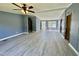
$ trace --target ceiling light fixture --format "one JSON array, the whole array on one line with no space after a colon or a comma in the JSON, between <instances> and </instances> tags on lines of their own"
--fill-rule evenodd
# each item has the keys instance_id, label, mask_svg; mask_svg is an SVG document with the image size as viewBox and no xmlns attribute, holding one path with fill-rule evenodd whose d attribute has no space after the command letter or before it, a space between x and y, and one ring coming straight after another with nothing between
<instances>
[{"instance_id":1,"label":"ceiling light fixture","mask_svg":"<svg viewBox=\"0 0 79 59\"><path fill-rule=\"evenodd\" d=\"M25 14L24 10L21 10L22 13Z\"/></svg>"},{"instance_id":2,"label":"ceiling light fixture","mask_svg":"<svg viewBox=\"0 0 79 59\"><path fill-rule=\"evenodd\" d=\"M23 10L20 11L24 14L28 14L29 13L26 9L26 12Z\"/></svg>"}]
</instances>

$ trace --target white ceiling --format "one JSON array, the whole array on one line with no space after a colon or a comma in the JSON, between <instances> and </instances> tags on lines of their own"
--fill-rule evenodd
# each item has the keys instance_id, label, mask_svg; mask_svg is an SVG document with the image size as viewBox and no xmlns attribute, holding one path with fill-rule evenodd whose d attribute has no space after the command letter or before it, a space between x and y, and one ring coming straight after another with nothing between
<instances>
[{"instance_id":1,"label":"white ceiling","mask_svg":"<svg viewBox=\"0 0 79 59\"><path fill-rule=\"evenodd\" d=\"M33 14L32 13L29 13L29 14L35 15L40 18L40 20L55 20L55 19L59 19L59 16L62 14L63 11L66 9L59 9L59 8L67 8L69 5L72 5L70 3L26 3L27 5L29 5L29 6L32 5L34 7L32 10L34 10L36 12ZM13 9L18 9L19 8L11 4L11 3L0 3L0 11L11 12L11 13L16 13L16 14L24 14L20 11L19 10L13 10ZM20 3L17 3L18 5L22 6ZM54 10L54 9L57 9L57 10ZM46 10L49 10L49 11L46 11ZM46 11L45 13L44 11ZM59 10L58 9L59 9Z\"/></svg>"}]
</instances>

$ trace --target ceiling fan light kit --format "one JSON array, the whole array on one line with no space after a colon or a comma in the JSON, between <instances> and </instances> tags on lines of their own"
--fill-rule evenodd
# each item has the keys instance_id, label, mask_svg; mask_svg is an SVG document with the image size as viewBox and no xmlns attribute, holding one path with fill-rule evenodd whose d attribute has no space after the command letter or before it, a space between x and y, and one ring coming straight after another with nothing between
<instances>
[{"instance_id":1,"label":"ceiling fan light kit","mask_svg":"<svg viewBox=\"0 0 79 59\"><path fill-rule=\"evenodd\" d=\"M29 13L26 9L26 11L22 10L20 11L24 14L28 14Z\"/></svg>"},{"instance_id":2,"label":"ceiling fan light kit","mask_svg":"<svg viewBox=\"0 0 79 59\"><path fill-rule=\"evenodd\" d=\"M24 10L21 10L22 13L25 14Z\"/></svg>"}]
</instances>

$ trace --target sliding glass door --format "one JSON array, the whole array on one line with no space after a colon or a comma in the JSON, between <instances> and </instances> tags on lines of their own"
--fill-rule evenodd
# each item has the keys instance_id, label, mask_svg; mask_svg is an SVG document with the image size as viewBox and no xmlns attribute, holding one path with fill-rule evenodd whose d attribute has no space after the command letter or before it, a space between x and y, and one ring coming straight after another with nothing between
<instances>
[{"instance_id":1,"label":"sliding glass door","mask_svg":"<svg viewBox=\"0 0 79 59\"><path fill-rule=\"evenodd\" d=\"M57 21L48 21L48 29L53 30L53 29L57 29Z\"/></svg>"},{"instance_id":2,"label":"sliding glass door","mask_svg":"<svg viewBox=\"0 0 79 59\"><path fill-rule=\"evenodd\" d=\"M41 21L41 29L44 30L56 30L58 27L58 20L43 20L45 21Z\"/></svg>"}]
</instances>

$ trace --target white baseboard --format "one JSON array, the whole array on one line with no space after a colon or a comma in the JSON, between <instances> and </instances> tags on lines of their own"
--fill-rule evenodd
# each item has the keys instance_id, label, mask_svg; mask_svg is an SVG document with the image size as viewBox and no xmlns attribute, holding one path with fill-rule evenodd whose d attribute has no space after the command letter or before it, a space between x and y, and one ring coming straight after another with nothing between
<instances>
[{"instance_id":1,"label":"white baseboard","mask_svg":"<svg viewBox=\"0 0 79 59\"><path fill-rule=\"evenodd\" d=\"M11 38L24 34L25 33L18 33L20 34L11 35L13 36L6 37L2 39L0 39L0 41L1 41Z\"/></svg>"},{"instance_id":2,"label":"white baseboard","mask_svg":"<svg viewBox=\"0 0 79 59\"><path fill-rule=\"evenodd\" d=\"M30 34L27 32L23 32L23 34Z\"/></svg>"},{"instance_id":3,"label":"white baseboard","mask_svg":"<svg viewBox=\"0 0 79 59\"><path fill-rule=\"evenodd\" d=\"M77 50L69 43L68 45L72 48L75 53L79 56L79 54Z\"/></svg>"}]
</instances>

